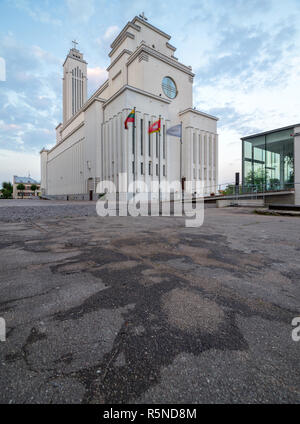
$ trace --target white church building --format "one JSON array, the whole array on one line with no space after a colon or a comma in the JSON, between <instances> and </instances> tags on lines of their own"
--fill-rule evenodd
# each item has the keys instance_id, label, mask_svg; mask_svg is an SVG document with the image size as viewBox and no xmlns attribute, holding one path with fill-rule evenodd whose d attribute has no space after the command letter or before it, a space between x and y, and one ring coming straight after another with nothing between
<instances>
[{"instance_id":1,"label":"white church building","mask_svg":"<svg viewBox=\"0 0 300 424\"><path fill-rule=\"evenodd\" d=\"M194 74L191 68L179 62L175 55L176 48L170 42L170 36L149 23L145 17L137 16L127 24L111 44L110 63L107 69L109 77L88 100L87 97L87 64L81 52L75 47L70 50L63 65L63 122L56 127L56 144L51 150L41 149L41 192L46 196L63 199L99 199L96 191L97 183L106 180L114 182L118 190L127 192L133 181L144 181L149 187L153 181L180 181L184 186L184 181L201 181L204 185L206 195L215 192L218 182L218 149L217 118L193 108L193 84ZM182 122L182 146L180 139L166 134L167 129ZM124 127L124 121L134 106L136 110L135 129L132 123L128 124L128 131ZM161 118L161 133L148 134L149 125ZM122 172L127 174L126 187L120 188L119 176Z\"/></svg>"}]
</instances>

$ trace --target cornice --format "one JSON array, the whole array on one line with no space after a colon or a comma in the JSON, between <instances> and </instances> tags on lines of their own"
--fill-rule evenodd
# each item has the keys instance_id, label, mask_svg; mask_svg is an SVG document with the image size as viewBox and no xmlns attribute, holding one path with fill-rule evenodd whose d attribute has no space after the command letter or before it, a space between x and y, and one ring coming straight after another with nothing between
<instances>
[{"instance_id":1,"label":"cornice","mask_svg":"<svg viewBox=\"0 0 300 424\"><path fill-rule=\"evenodd\" d=\"M180 112L179 111L179 116L180 116L187 113L191 113L205 117L218 121L220 119L214 116L197 110L192 108L188 108L184 110Z\"/></svg>"},{"instance_id":2,"label":"cornice","mask_svg":"<svg viewBox=\"0 0 300 424\"><path fill-rule=\"evenodd\" d=\"M295 130L297 126L298 128L300 125L300 123L296 124L288 126L277 128L272 130L266 131L260 133L256 133L248 136L241 137L241 140L244 140L249 139L253 137L263 136L269 134L279 131L288 130Z\"/></svg>"},{"instance_id":3,"label":"cornice","mask_svg":"<svg viewBox=\"0 0 300 424\"><path fill-rule=\"evenodd\" d=\"M68 58L75 60L73 61L78 61L82 63L87 64L87 62L85 60L76 58L72 56L69 54L68 54L62 66L64 67L65 64Z\"/></svg>"},{"instance_id":4,"label":"cornice","mask_svg":"<svg viewBox=\"0 0 300 424\"><path fill-rule=\"evenodd\" d=\"M159 52L144 44L142 44L128 59L127 63L125 64L128 66L138 57L141 52L145 52L152 56L153 57L158 59L166 63L175 68L180 70L193 77L195 74L192 72L190 67L186 66L175 60Z\"/></svg>"},{"instance_id":5,"label":"cornice","mask_svg":"<svg viewBox=\"0 0 300 424\"><path fill-rule=\"evenodd\" d=\"M61 132L67 128L76 118L90 106L93 102L98 101L102 103L103 103L107 100L95 97L98 95L98 91L103 88L104 90L103 84L87 102L82 106L80 110L67 121L60 131ZM106 83L107 83L108 86L108 80Z\"/></svg>"},{"instance_id":6,"label":"cornice","mask_svg":"<svg viewBox=\"0 0 300 424\"><path fill-rule=\"evenodd\" d=\"M59 146L67 139L72 135L79 129L85 125L84 121L83 121L78 125L66 136L56 144L49 150L48 149L48 153L50 153L54 150Z\"/></svg>"},{"instance_id":7,"label":"cornice","mask_svg":"<svg viewBox=\"0 0 300 424\"><path fill-rule=\"evenodd\" d=\"M135 35L129 32L125 32L122 36L119 41L111 51L109 54L109 57L111 57L119 47L126 38L129 38L134 39L135 37Z\"/></svg>"},{"instance_id":8,"label":"cornice","mask_svg":"<svg viewBox=\"0 0 300 424\"><path fill-rule=\"evenodd\" d=\"M113 55L116 50L127 37L134 39L136 37L128 30L132 29L136 31L141 31L141 27L134 22L138 22L143 25L154 31L168 40L172 37L151 24L137 16L135 16L132 21L127 23L123 29L115 39L110 46L112 50L109 54L109 58ZM167 42L166 44L168 48L169 48L175 52L176 48Z\"/></svg>"},{"instance_id":9,"label":"cornice","mask_svg":"<svg viewBox=\"0 0 300 424\"><path fill-rule=\"evenodd\" d=\"M112 78L112 80L115 80L122 72L122 70L119 70Z\"/></svg>"},{"instance_id":10,"label":"cornice","mask_svg":"<svg viewBox=\"0 0 300 424\"><path fill-rule=\"evenodd\" d=\"M132 53L133 52L127 49L125 49L121 51L119 55L115 58L107 68L106 70L108 71L114 66L116 62L118 62L121 57L125 54L131 55Z\"/></svg>"},{"instance_id":11,"label":"cornice","mask_svg":"<svg viewBox=\"0 0 300 424\"><path fill-rule=\"evenodd\" d=\"M201 130L198 128L194 126L190 125L186 126L183 128L185 129L198 130L199 131L201 135L210 135L215 136L217 137L218 135L219 134L211 131L205 130Z\"/></svg>"},{"instance_id":12,"label":"cornice","mask_svg":"<svg viewBox=\"0 0 300 424\"><path fill-rule=\"evenodd\" d=\"M149 61L149 57L147 53L143 52L142 51L138 57L139 62L143 60L148 62Z\"/></svg>"},{"instance_id":13,"label":"cornice","mask_svg":"<svg viewBox=\"0 0 300 424\"><path fill-rule=\"evenodd\" d=\"M131 22L132 23L134 24L137 21L142 24L155 31L156 32L169 40L171 39L171 36L162 31L148 22L141 18L137 16L135 16Z\"/></svg>"},{"instance_id":14,"label":"cornice","mask_svg":"<svg viewBox=\"0 0 300 424\"><path fill-rule=\"evenodd\" d=\"M109 79L108 79L92 94L91 98L92 98L99 95L100 94L109 86Z\"/></svg>"},{"instance_id":15,"label":"cornice","mask_svg":"<svg viewBox=\"0 0 300 424\"><path fill-rule=\"evenodd\" d=\"M118 45L120 44L120 41L125 33L126 33L129 28L131 28L137 31L140 31L141 28L137 25L136 25L132 22L128 22L123 29L114 40L110 46L113 49Z\"/></svg>"},{"instance_id":16,"label":"cornice","mask_svg":"<svg viewBox=\"0 0 300 424\"><path fill-rule=\"evenodd\" d=\"M145 91L128 85L125 85L119 90L104 103L103 108L107 108L105 107L109 104L116 98L125 91L127 90L149 97L167 104L169 104L172 102L171 101L155 95L151 93Z\"/></svg>"},{"instance_id":17,"label":"cornice","mask_svg":"<svg viewBox=\"0 0 300 424\"><path fill-rule=\"evenodd\" d=\"M167 42L166 41L166 46L170 49L175 52L177 50L176 47L175 47L169 43Z\"/></svg>"},{"instance_id":18,"label":"cornice","mask_svg":"<svg viewBox=\"0 0 300 424\"><path fill-rule=\"evenodd\" d=\"M86 138L84 137L83 137L79 139L70 146L67 147L62 151L57 154L60 155L66 151L72 148L72 147L80 142ZM60 143L56 145L48 152L48 153L52 152L55 148L59 146L59 144L62 144ZM55 157L51 159L47 158L48 163L55 159Z\"/></svg>"}]
</instances>

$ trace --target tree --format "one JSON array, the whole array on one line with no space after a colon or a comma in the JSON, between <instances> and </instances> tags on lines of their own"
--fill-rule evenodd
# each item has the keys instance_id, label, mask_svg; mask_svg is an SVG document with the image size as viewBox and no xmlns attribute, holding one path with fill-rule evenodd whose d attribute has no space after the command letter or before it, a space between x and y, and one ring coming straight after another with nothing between
<instances>
[{"instance_id":1,"label":"tree","mask_svg":"<svg viewBox=\"0 0 300 424\"><path fill-rule=\"evenodd\" d=\"M235 191L233 190L235 190L235 186L233 184L229 184L229 186L228 184L224 190L223 190L222 194L225 195L233 195Z\"/></svg>"},{"instance_id":2,"label":"tree","mask_svg":"<svg viewBox=\"0 0 300 424\"><path fill-rule=\"evenodd\" d=\"M244 186L248 188L250 188L254 191L264 191L268 175L268 170L267 172L264 168L260 168L258 169L253 171L249 171L249 172L245 178Z\"/></svg>"},{"instance_id":3,"label":"tree","mask_svg":"<svg viewBox=\"0 0 300 424\"><path fill-rule=\"evenodd\" d=\"M12 197L13 189L13 187L11 183L9 182L3 182L2 185L2 189L0 190L3 198L8 199Z\"/></svg>"},{"instance_id":4,"label":"tree","mask_svg":"<svg viewBox=\"0 0 300 424\"><path fill-rule=\"evenodd\" d=\"M17 190L20 190L22 193L22 198L23 200L23 195L24 195L23 191L25 190L25 185L21 183L17 185Z\"/></svg>"},{"instance_id":5,"label":"tree","mask_svg":"<svg viewBox=\"0 0 300 424\"><path fill-rule=\"evenodd\" d=\"M31 187L31 191L37 192L36 191L38 188L39 187L35 184L32 184ZM36 193L35 194L36 196Z\"/></svg>"}]
</instances>

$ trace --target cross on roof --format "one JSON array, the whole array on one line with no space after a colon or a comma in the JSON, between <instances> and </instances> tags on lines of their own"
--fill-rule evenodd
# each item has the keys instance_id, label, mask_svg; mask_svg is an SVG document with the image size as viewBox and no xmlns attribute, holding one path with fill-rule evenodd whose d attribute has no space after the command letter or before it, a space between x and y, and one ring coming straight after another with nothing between
<instances>
[{"instance_id":1,"label":"cross on roof","mask_svg":"<svg viewBox=\"0 0 300 424\"><path fill-rule=\"evenodd\" d=\"M78 42L75 40L72 41L73 45L73 48L76 49L77 49Z\"/></svg>"},{"instance_id":2,"label":"cross on roof","mask_svg":"<svg viewBox=\"0 0 300 424\"><path fill-rule=\"evenodd\" d=\"M143 11L139 16L140 17L145 20L147 20L147 19L145 15Z\"/></svg>"}]
</instances>

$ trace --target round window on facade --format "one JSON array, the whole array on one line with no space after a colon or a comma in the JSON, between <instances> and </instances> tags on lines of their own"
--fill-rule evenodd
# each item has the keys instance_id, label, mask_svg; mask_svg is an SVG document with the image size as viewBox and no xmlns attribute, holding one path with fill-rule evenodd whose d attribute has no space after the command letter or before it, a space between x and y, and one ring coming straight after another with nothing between
<instances>
[{"instance_id":1,"label":"round window on facade","mask_svg":"<svg viewBox=\"0 0 300 424\"><path fill-rule=\"evenodd\" d=\"M177 90L176 85L172 78L168 77L164 77L162 81L162 88L165 95L170 98L173 99L175 98L177 94Z\"/></svg>"}]
</instances>

